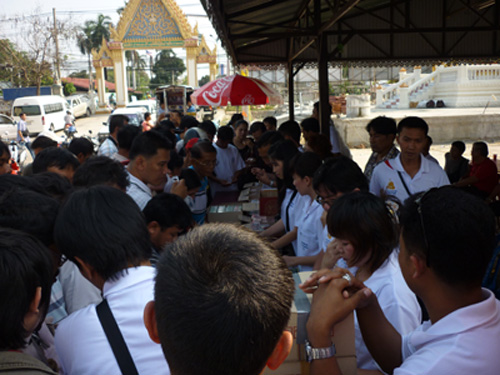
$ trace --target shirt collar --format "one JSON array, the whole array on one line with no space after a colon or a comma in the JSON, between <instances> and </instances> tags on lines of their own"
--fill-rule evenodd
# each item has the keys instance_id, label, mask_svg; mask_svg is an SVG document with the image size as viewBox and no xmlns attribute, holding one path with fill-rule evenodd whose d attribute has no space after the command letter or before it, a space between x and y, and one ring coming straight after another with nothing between
<instances>
[{"instance_id":1,"label":"shirt collar","mask_svg":"<svg viewBox=\"0 0 500 375\"><path fill-rule=\"evenodd\" d=\"M148 266L140 266L138 267L132 267L122 270L122 273L117 275L117 278L112 280L110 279L105 282L103 288L103 295L105 299L111 294L116 293L129 287L151 279L154 279L155 275L155 268Z\"/></svg>"},{"instance_id":2,"label":"shirt collar","mask_svg":"<svg viewBox=\"0 0 500 375\"><path fill-rule=\"evenodd\" d=\"M134 184L135 185L140 189L147 193L147 194L151 195L151 189L142 181L130 173L130 172L127 168L127 174L128 172L130 184Z\"/></svg>"}]
</instances>

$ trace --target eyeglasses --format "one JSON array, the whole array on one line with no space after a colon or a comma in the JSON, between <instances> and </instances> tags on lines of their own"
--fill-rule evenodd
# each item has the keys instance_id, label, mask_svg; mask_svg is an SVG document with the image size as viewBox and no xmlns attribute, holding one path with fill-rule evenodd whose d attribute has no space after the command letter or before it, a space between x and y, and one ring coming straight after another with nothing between
<instances>
[{"instance_id":1,"label":"eyeglasses","mask_svg":"<svg viewBox=\"0 0 500 375\"><path fill-rule=\"evenodd\" d=\"M331 196L324 198L319 195L317 195L315 199L317 203L321 205L322 206L326 204L330 206L335 202L336 198L335 196Z\"/></svg>"}]
</instances>

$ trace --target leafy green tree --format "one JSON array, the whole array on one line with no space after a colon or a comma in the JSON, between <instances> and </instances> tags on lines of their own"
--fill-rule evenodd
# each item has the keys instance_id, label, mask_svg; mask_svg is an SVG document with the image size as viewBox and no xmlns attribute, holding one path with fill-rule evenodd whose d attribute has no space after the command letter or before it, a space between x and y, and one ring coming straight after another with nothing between
<instances>
[{"instance_id":1,"label":"leafy green tree","mask_svg":"<svg viewBox=\"0 0 500 375\"><path fill-rule=\"evenodd\" d=\"M137 51L133 50L128 50L124 52L127 63L129 72L130 73L129 78L129 86L135 89L137 88L137 77L136 73L137 69L146 69L146 62L143 56L140 55Z\"/></svg>"},{"instance_id":2,"label":"leafy green tree","mask_svg":"<svg viewBox=\"0 0 500 375\"><path fill-rule=\"evenodd\" d=\"M180 76L187 70L182 59L178 58L172 50L163 50L155 57L155 62L153 66L153 72L155 76L151 81L150 87L154 87L153 88L163 84L175 84L178 80Z\"/></svg>"},{"instance_id":3,"label":"leafy green tree","mask_svg":"<svg viewBox=\"0 0 500 375\"><path fill-rule=\"evenodd\" d=\"M202 77L199 81L199 83L198 81L200 87L204 85L209 82L210 82L210 78L209 75L206 75Z\"/></svg>"},{"instance_id":4,"label":"leafy green tree","mask_svg":"<svg viewBox=\"0 0 500 375\"><path fill-rule=\"evenodd\" d=\"M76 91L76 89L73 83L66 83L64 86L64 92L66 96L68 96L74 94Z\"/></svg>"}]
</instances>

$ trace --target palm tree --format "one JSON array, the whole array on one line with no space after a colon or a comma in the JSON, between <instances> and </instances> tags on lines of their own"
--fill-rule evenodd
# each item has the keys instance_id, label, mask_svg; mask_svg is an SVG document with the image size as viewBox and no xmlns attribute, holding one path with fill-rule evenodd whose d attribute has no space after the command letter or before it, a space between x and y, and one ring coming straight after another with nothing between
<instances>
[{"instance_id":1,"label":"palm tree","mask_svg":"<svg viewBox=\"0 0 500 375\"><path fill-rule=\"evenodd\" d=\"M130 63L130 67L131 73L132 78L129 77L129 82L132 81L132 86L135 90L136 88L136 68L138 68L142 69L146 67L146 63L143 57L135 50L127 50L129 51L125 51L125 57L127 61L127 63Z\"/></svg>"},{"instance_id":2,"label":"palm tree","mask_svg":"<svg viewBox=\"0 0 500 375\"><path fill-rule=\"evenodd\" d=\"M100 13L96 21L90 20L85 21L84 25L81 29L81 31L77 38L77 43L81 53L88 56L89 70L89 90L93 88L91 57L91 53L92 49L97 49L101 48L103 37L108 41L110 36L109 27L111 24L111 18Z\"/></svg>"}]
</instances>

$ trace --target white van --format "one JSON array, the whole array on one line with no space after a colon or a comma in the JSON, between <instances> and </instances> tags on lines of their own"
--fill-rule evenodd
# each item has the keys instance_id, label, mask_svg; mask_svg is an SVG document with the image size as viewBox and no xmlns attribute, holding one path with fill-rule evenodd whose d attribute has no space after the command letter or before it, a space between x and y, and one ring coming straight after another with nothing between
<instances>
[{"instance_id":1,"label":"white van","mask_svg":"<svg viewBox=\"0 0 500 375\"><path fill-rule=\"evenodd\" d=\"M65 124L64 117L69 108L65 99L60 96L50 95L45 96L33 96L23 97L15 99L12 108L12 116L16 122L19 121L21 112L26 114L26 120L30 134L35 135L46 130L55 131L64 129Z\"/></svg>"}]
</instances>

